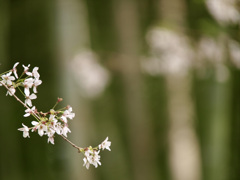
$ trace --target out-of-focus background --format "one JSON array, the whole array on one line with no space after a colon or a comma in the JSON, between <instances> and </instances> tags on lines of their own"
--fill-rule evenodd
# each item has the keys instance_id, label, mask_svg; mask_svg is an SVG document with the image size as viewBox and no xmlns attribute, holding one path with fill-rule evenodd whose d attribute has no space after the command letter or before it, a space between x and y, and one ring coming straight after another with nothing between
<instances>
[{"instance_id":1,"label":"out-of-focus background","mask_svg":"<svg viewBox=\"0 0 240 180\"><path fill-rule=\"evenodd\" d=\"M7 96L4 88L0 86L0 180L59 180L63 179L74 180L80 179L89 180L240 180L240 27L239 0L104 0L100 1L92 0L0 0L0 72L11 69L15 62L39 67L40 79L44 82L38 89L38 99L32 102L40 111L48 111L55 103L58 96L63 98L62 106L71 105L77 116L70 123L71 134L67 137L80 146L97 145L107 137L112 141L111 152L101 152L102 166L95 169L92 165L88 171L83 165L83 156L59 137L55 137L55 145L47 144L47 137L39 137L37 133L30 133L30 139L22 137L22 132L16 130L23 124L29 125L32 119L23 117L25 109L14 98ZM22 70L19 64L18 71Z\"/></svg>"}]
</instances>

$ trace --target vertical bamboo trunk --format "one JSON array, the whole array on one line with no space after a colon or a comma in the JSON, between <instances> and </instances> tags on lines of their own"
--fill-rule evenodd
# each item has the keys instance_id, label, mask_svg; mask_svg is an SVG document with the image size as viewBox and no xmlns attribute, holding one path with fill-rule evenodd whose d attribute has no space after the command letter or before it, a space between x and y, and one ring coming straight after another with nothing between
<instances>
[{"instance_id":1,"label":"vertical bamboo trunk","mask_svg":"<svg viewBox=\"0 0 240 180\"><path fill-rule=\"evenodd\" d=\"M169 161L173 180L201 180L200 167L200 157L199 146L194 128L194 123L193 119L194 117L194 112L192 99L190 95L191 93L191 78L188 76L180 77L182 76L175 76L167 75L166 79L168 95L168 102L169 124Z\"/></svg>"},{"instance_id":2,"label":"vertical bamboo trunk","mask_svg":"<svg viewBox=\"0 0 240 180\"><path fill-rule=\"evenodd\" d=\"M212 113L209 114L209 122L205 122L207 127L204 131L205 135L205 146L206 144L205 150L204 159L206 174L206 179L213 180L211 179L228 180L229 178L229 154L230 146L229 148L230 141L229 143L230 130L229 132L230 124L230 103L231 93L230 88L231 86L229 82L212 84L216 87L214 87L212 96L209 100L213 102L212 107L208 107L210 108Z\"/></svg>"},{"instance_id":3,"label":"vertical bamboo trunk","mask_svg":"<svg viewBox=\"0 0 240 180\"><path fill-rule=\"evenodd\" d=\"M76 115L73 121L69 124L72 132L68 137L79 146L87 146L90 139L88 132L91 128L89 124L91 120L89 105L85 102L79 97L78 89L76 85L73 80L72 70L70 69L73 58L80 52L84 49L89 48L89 39L87 19L87 13L85 5L83 1L75 0L58 0L56 5L57 7L57 21L56 28L58 49L57 54L59 62L59 66L60 70L59 75L59 79L61 84L59 86L64 97L64 102L71 105ZM83 158L82 154L78 154L77 151L67 144L64 146L68 146L67 151L62 154L72 154L72 156L65 159L70 159L70 162L68 162L69 174L69 179L80 179L78 178L89 180L93 179L92 174L83 167Z\"/></svg>"},{"instance_id":4,"label":"vertical bamboo trunk","mask_svg":"<svg viewBox=\"0 0 240 180\"><path fill-rule=\"evenodd\" d=\"M114 3L114 9L117 32L119 40L119 47L118 51L123 54L118 59L121 72L122 80L124 88L124 98L126 111L127 121L127 133L129 140L130 153L131 159L130 159L132 166L133 179L140 180L153 179L157 178L155 169L156 165L154 160L155 158L155 149L152 140L153 135L152 134L153 130L147 114L145 105L144 100L143 90L144 86L141 78L139 62L139 51L140 47L139 36L139 29L137 9L137 5L135 1L124 0L120 1L115 0Z\"/></svg>"},{"instance_id":5,"label":"vertical bamboo trunk","mask_svg":"<svg viewBox=\"0 0 240 180\"><path fill-rule=\"evenodd\" d=\"M169 162L171 174L173 180L201 180L201 172L200 153L199 146L194 127L194 108L193 101L191 97L191 88L192 90L191 76L189 73L183 74L185 75L167 73L165 77L166 81L168 100L169 126ZM159 3L159 8L161 19L163 23L169 25L175 29L175 31L182 31L185 24L185 12L186 14L185 1L183 0L179 1L173 0L160 0Z\"/></svg>"}]
</instances>

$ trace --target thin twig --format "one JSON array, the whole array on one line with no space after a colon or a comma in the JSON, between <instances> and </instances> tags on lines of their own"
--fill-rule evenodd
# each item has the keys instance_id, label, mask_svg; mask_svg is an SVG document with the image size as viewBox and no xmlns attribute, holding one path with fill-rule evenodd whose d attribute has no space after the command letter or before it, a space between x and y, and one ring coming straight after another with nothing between
<instances>
[{"instance_id":1,"label":"thin twig","mask_svg":"<svg viewBox=\"0 0 240 180\"><path fill-rule=\"evenodd\" d=\"M80 149L81 149L83 148L79 147L72 142L63 135L60 135L63 139L72 145L72 146L80 151Z\"/></svg>"}]
</instances>

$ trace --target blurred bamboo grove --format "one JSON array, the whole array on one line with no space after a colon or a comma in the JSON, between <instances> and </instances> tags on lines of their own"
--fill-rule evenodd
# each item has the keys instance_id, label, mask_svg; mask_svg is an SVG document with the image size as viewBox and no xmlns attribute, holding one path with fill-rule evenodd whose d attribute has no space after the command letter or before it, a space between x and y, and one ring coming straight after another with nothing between
<instances>
[{"instance_id":1,"label":"blurred bamboo grove","mask_svg":"<svg viewBox=\"0 0 240 180\"><path fill-rule=\"evenodd\" d=\"M0 129L0 180L56 180L64 179L75 180L80 179L93 180L240 180L240 174L240 30L240 5L238 0L106 0L99 1L91 0L34 0L0 0L0 72L10 69L17 60L25 65L38 66L43 83L38 90L38 99L33 102L39 111L47 111L54 105L58 96L63 98L63 106L70 104L77 116L70 123L71 133L68 138L80 146L97 145L108 136L112 143L111 152L101 154L102 166L88 170L83 165L82 155L60 138L56 137L55 145L47 144L47 139L32 133L30 139L24 139L21 132L17 131L22 122L29 124L31 118L23 118L24 108L11 97L5 96L6 91L0 87L0 110L1 114Z\"/></svg>"}]
</instances>

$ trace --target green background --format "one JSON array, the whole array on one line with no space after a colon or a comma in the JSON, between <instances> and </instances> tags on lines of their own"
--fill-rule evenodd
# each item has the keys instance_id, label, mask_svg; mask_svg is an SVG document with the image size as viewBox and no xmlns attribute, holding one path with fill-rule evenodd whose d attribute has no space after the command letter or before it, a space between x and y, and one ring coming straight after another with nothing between
<instances>
[{"instance_id":1,"label":"green background","mask_svg":"<svg viewBox=\"0 0 240 180\"><path fill-rule=\"evenodd\" d=\"M206 36L215 39L222 37L239 42L239 24L221 24L213 17L203 0L141 0L100 0L0 0L0 72L11 69L15 62L20 62L17 71L21 72L21 64L39 67L40 79L44 82L38 89L38 98L32 102L39 111L48 111L55 103L58 96L63 98L62 106L71 105L76 113L75 119L69 123L72 132L68 138L80 146L95 146L101 142L108 136L112 143L111 152L105 151L100 153L102 165L96 169L92 165L88 171L83 165L83 156L80 154L60 137L55 137L55 145L47 144L47 137L39 137L37 133L30 133L30 139L24 139L21 132L17 131L22 123L30 125L31 118L24 118L24 108L13 97L5 96L6 90L1 86L0 91L0 180L11 180L65 179L74 180L79 179L92 180L144 180L148 179L177 180L187 180L182 172L193 172L192 166L179 173L173 165L185 167L188 158L198 159L194 164L198 167L197 173L192 180L240 180L240 72L229 56L229 47L226 41L217 42L223 47L225 55L222 64L227 70L228 78L223 81L218 81L214 63L205 63L202 67L205 73L203 77L198 75L199 71L194 65L190 68L187 76L175 75L168 73L153 76L143 72L140 65L143 57L151 56L151 51L146 36L150 29L154 27L165 27L185 35L191 42L191 49L195 49L199 39ZM71 70L71 63L76 55L86 49L90 50L96 54L101 65L106 68L110 76L110 80L105 89L99 96L90 98L82 93ZM191 133L179 140L174 141L170 138L183 128L189 128ZM178 127L178 117L184 115L188 118L189 112L184 110L185 104L190 110L190 120ZM184 142L194 142L190 147L189 155L176 147L185 147ZM194 55L192 63L197 64L200 58ZM171 102L180 98L179 105L171 105ZM178 156L185 155L181 157L174 156L174 151ZM196 156L191 152L198 152ZM180 161L173 160L180 157Z\"/></svg>"}]
</instances>

